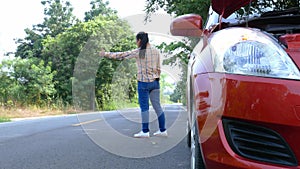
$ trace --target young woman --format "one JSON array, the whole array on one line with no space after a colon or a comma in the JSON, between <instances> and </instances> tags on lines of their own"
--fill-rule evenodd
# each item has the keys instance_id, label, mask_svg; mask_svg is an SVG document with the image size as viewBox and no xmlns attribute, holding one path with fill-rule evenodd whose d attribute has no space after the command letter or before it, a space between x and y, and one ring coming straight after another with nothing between
<instances>
[{"instance_id":1,"label":"young woman","mask_svg":"<svg viewBox=\"0 0 300 169\"><path fill-rule=\"evenodd\" d=\"M150 137L149 130L149 98L158 117L159 129L158 131L154 133L154 136L168 136L167 131L165 125L165 115L161 107L160 100L160 85L159 80L161 71L160 68L160 52L154 47L149 43L149 39L148 34L144 32L141 32L136 35L136 41L138 48L134 50L125 52L100 52L100 56L102 56L114 59L123 59L136 58L136 62L138 67L137 77L138 83L138 98L141 111L142 125L142 130L138 133L133 135L134 137L141 138L146 138Z\"/></svg>"}]
</instances>

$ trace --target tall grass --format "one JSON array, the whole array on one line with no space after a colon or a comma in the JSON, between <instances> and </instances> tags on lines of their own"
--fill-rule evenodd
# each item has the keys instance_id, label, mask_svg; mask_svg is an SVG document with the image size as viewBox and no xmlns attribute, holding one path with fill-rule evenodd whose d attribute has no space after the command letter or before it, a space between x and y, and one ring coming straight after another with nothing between
<instances>
[{"instance_id":1,"label":"tall grass","mask_svg":"<svg viewBox=\"0 0 300 169\"><path fill-rule=\"evenodd\" d=\"M0 105L0 123L3 122L8 122L12 120L10 119L17 118L37 117L46 116L60 115L71 114L75 114L83 112L79 109L74 108L72 105L68 104L64 104L62 100L58 99L56 102L48 105L34 105L18 106L14 105L10 106L6 106ZM104 104L105 105L100 111L118 110L121 109L139 107L138 103L131 103L124 101L115 101ZM167 104L172 103L169 98L168 96L165 96L161 98L161 103L163 104Z\"/></svg>"},{"instance_id":2,"label":"tall grass","mask_svg":"<svg viewBox=\"0 0 300 169\"><path fill-rule=\"evenodd\" d=\"M9 107L5 106L0 106L0 122L4 122L11 121L11 119L16 118L38 117L47 116L70 114L80 113L80 111L75 109L70 105L56 104L52 104L54 105L46 105L48 106L42 105L34 105L18 106L14 105Z\"/></svg>"}]
</instances>

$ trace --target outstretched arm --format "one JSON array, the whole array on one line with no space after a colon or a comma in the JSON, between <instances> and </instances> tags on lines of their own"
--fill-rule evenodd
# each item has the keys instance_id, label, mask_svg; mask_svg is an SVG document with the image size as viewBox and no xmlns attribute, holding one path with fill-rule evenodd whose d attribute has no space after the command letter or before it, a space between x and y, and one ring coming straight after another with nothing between
<instances>
[{"instance_id":1,"label":"outstretched arm","mask_svg":"<svg viewBox=\"0 0 300 169\"><path fill-rule=\"evenodd\" d=\"M139 54L139 50L137 49L135 49L135 50L123 52L106 52L102 51L100 52L100 56L102 56L113 59L120 59L120 60L132 58L136 58Z\"/></svg>"}]
</instances>

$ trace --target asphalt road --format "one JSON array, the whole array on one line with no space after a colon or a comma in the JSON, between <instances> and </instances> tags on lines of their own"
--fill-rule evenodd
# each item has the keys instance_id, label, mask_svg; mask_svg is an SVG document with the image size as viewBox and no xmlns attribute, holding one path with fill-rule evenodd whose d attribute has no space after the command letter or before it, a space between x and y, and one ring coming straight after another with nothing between
<instances>
[{"instance_id":1,"label":"asphalt road","mask_svg":"<svg viewBox=\"0 0 300 169\"><path fill-rule=\"evenodd\" d=\"M0 169L142 169L186 169L190 168L190 152L186 144L185 130L186 118L184 109L179 105L171 105L163 107L166 114L169 137L165 138L156 137L152 136L146 139L136 139L131 136L140 130L140 115L138 109L132 109L107 112L98 112L80 115L63 116L34 119L29 119L0 124ZM150 118L151 122L150 124L151 134L157 130L158 126L154 113L152 112Z\"/></svg>"}]
</instances>

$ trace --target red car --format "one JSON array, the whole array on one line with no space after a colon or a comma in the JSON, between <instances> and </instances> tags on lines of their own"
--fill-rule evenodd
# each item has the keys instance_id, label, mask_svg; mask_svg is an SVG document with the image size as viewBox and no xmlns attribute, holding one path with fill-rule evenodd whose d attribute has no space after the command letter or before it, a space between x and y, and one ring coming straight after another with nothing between
<instances>
[{"instance_id":1,"label":"red car","mask_svg":"<svg viewBox=\"0 0 300 169\"><path fill-rule=\"evenodd\" d=\"M244 21L236 19L234 12L244 6L250 3L250 0L213 0L206 26L202 26L203 21L200 15L191 14L178 17L171 23L171 33L175 36L201 36L200 41L190 56L188 69L187 92L187 106L189 115L188 126L188 143L192 149L191 168L222 169L300 169L299 163L300 159L300 74L299 70L300 64L300 7L286 10L267 12L259 16L246 18Z\"/></svg>"}]
</instances>

